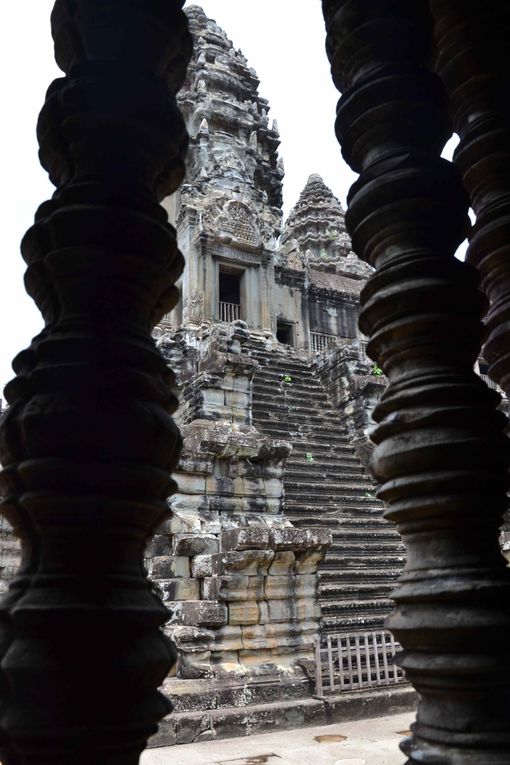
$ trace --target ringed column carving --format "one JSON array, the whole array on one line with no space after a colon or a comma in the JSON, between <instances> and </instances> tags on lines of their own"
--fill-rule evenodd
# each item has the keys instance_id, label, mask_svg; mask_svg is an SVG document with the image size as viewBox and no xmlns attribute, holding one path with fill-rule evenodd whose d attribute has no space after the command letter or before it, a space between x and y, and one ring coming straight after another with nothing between
<instances>
[{"instance_id":1,"label":"ringed column carving","mask_svg":"<svg viewBox=\"0 0 510 765\"><path fill-rule=\"evenodd\" d=\"M178 405L173 390L173 376L151 338L151 329L177 302L175 284L183 265L174 230L158 202L177 188L183 177L187 135L174 97L184 80L191 44L181 0L125 0L121 3L96 0L57 0L51 17L56 59L66 76L51 83L38 123L41 162L58 188L52 200L42 204L21 246L27 266L26 287L43 314L46 329L13 361L17 377L5 388L9 407L1 428L2 487L7 497L2 510L23 539L25 565L13 584L4 606L2 626L2 692L0 758L5 765L84 763L134 764L169 705L157 690L173 663L173 650L160 629L169 615L147 581L143 563L144 546L166 512L166 498L175 488L169 472L177 465L181 439L170 415Z\"/></svg>"},{"instance_id":2,"label":"ringed column carving","mask_svg":"<svg viewBox=\"0 0 510 765\"><path fill-rule=\"evenodd\" d=\"M510 9L507 3L483 3L455 0L432 0L431 6L435 21L438 72L444 82L451 101L455 131L459 134L460 142L453 157L462 175L476 217L466 259L481 273L481 287L489 299L490 306L486 319L487 336L484 351L490 375L508 395L510 391L510 109L508 75L508 37L510 33Z\"/></svg>"},{"instance_id":3,"label":"ringed column carving","mask_svg":"<svg viewBox=\"0 0 510 765\"><path fill-rule=\"evenodd\" d=\"M450 133L446 100L440 80L425 68L432 31L428 3L403 0L322 0L327 30L327 48L335 83L341 92L336 129L345 159L361 176L350 190L346 223L356 252L377 269L362 293L361 330L370 337L367 350L388 377L389 385L373 415L377 423L372 467L379 484L378 496L389 504L385 516L396 523L408 550L407 566L393 595L397 607L386 623L404 648L400 663L420 695L417 719L402 746L411 763L442 765L502 765L510 759L508 638L510 578L498 545L498 528L505 508L509 451L503 432L505 420L495 409L500 398L472 373L482 338L481 316L485 306L475 269L455 259L454 252L468 231L467 200L458 171L439 154Z\"/></svg>"}]
</instances>

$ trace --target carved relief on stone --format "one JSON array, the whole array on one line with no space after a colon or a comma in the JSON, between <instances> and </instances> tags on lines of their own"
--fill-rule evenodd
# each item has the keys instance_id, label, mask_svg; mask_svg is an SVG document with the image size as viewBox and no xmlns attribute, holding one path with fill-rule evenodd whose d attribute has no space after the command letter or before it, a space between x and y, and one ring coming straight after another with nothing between
<instances>
[{"instance_id":1,"label":"carved relief on stone","mask_svg":"<svg viewBox=\"0 0 510 765\"><path fill-rule=\"evenodd\" d=\"M252 214L247 206L238 202L230 202L226 207L224 213L220 218L218 222L218 226L221 230L231 234L236 239L256 247L259 243L259 234Z\"/></svg>"},{"instance_id":2,"label":"carved relief on stone","mask_svg":"<svg viewBox=\"0 0 510 765\"><path fill-rule=\"evenodd\" d=\"M218 235L227 234L235 241L250 247L258 247L260 243L260 235L257 223L254 216L247 205L237 201L225 202L217 200L205 211L203 218L205 231Z\"/></svg>"},{"instance_id":3,"label":"carved relief on stone","mask_svg":"<svg viewBox=\"0 0 510 765\"><path fill-rule=\"evenodd\" d=\"M202 292L195 290L191 294L189 302L189 313L191 321L199 321L203 318L204 296Z\"/></svg>"}]
</instances>

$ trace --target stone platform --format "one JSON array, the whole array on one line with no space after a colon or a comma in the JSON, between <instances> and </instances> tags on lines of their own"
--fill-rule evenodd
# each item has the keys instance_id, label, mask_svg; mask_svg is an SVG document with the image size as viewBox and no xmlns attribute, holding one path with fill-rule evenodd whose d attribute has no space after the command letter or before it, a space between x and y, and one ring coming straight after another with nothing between
<instances>
[{"instance_id":1,"label":"stone platform","mask_svg":"<svg viewBox=\"0 0 510 765\"><path fill-rule=\"evenodd\" d=\"M269 730L292 730L292 738L297 729L361 719L407 712L415 708L417 700L414 690L408 685L333 695L320 699L311 697L271 703L176 713L170 715L161 722L159 732L149 741L152 748L164 748L177 744L190 744L239 737L251 736ZM181 757L180 752L172 757Z\"/></svg>"},{"instance_id":2,"label":"stone platform","mask_svg":"<svg viewBox=\"0 0 510 765\"><path fill-rule=\"evenodd\" d=\"M330 725L306 727L289 732L279 731L249 737L195 744L174 748L153 749L144 753L141 759L141 765L235 765L332 765L403 765L405 758L397 746L408 730L415 715L407 712L395 715L352 721L342 720Z\"/></svg>"}]
</instances>

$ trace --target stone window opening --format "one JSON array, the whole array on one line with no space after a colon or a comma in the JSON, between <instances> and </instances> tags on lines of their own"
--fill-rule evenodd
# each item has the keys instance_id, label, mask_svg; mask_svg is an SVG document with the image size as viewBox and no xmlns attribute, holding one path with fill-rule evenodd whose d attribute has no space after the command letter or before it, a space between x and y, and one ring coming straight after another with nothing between
<instances>
[{"instance_id":1,"label":"stone window opening","mask_svg":"<svg viewBox=\"0 0 510 765\"><path fill-rule=\"evenodd\" d=\"M276 338L279 343L293 347L294 347L294 329L293 324L287 321L283 320L278 320L277 323Z\"/></svg>"},{"instance_id":2,"label":"stone window opening","mask_svg":"<svg viewBox=\"0 0 510 765\"><path fill-rule=\"evenodd\" d=\"M222 268L219 272L219 315L220 321L228 323L241 319L241 284L243 273L238 271L232 271Z\"/></svg>"}]
</instances>

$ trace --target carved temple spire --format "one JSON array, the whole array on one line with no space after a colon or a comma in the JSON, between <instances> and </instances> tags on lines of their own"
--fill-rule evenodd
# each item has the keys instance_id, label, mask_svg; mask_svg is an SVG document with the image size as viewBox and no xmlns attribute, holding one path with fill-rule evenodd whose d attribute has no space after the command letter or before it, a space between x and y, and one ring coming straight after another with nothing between
<instances>
[{"instance_id":1,"label":"carved temple spire","mask_svg":"<svg viewBox=\"0 0 510 765\"><path fill-rule=\"evenodd\" d=\"M333 78L342 95L338 106L337 135L347 162L361 175L349 192L346 221L356 252L377 269L362 292L361 328L370 338L367 350L389 378L389 386L373 414L377 424L372 468L380 484L378 496L388 503L386 517L396 523L409 551L406 567L394 595L396 609L386 622L404 648L400 662L420 696L417 720L403 748L412 763L443 765L502 765L510 760L508 652L510 574L498 546L498 530L507 502L508 443L502 432L507 420L495 410L499 399L472 371L480 349L484 301L477 289L477 271L453 256L468 229L467 200L457 169L439 155L450 133L445 92L438 77L425 69L430 57L432 27L428 2L323 0Z\"/></svg>"},{"instance_id":2,"label":"carved temple spire","mask_svg":"<svg viewBox=\"0 0 510 765\"><path fill-rule=\"evenodd\" d=\"M195 50L178 100L190 137L186 177L179 194L164 203L176 224L180 244L186 256L186 268L181 281L182 307L164 321L167 326L193 325L222 320L221 303L240 306L235 311L255 329L271 332L271 317L269 305L270 277L268 273L281 231L283 167L278 158L279 135L276 126L269 123L267 101L258 92L259 80L241 52L236 49L224 31L197 6L188 6L186 10ZM244 275L243 293L247 299L240 305L240 295L225 295L220 283L225 269Z\"/></svg>"},{"instance_id":3,"label":"carved temple spire","mask_svg":"<svg viewBox=\"0 0 510 765\"><path fill-rule=\"evenodd\" d=\"M216 200L234 199L251 207L260 220L264 240L279 236L281 223L282 187L283 169L278 163L278 147L280 143L277 125L270 125L268 116L269 106L267 100L261 97L258 90L259 82L255 70L250 67L241 51L235 48L225 32L197 6L190 6L185 9L194 43L194 52L185 82L178 99L191 138L186 180L181 191L182 206L209 206ZM211 212L212 218L218 214L216 210ZM207 131L202 128L205 119Z\"/></svg>"},{"instance_id":4,"label":"carved temple spire","mask_svg":"<svg viewBox=\"0 0 510 765\"><path fill-rule=\"evenodd\" d=\"M172 375L150 336L154 324L177 302L175 283L183 264L174 231L158 201L176 190L183 178L187 134L174 97L184 80L191 44L181 0L127 0L122 3L57 0L51 17L56 59L65 76L52 82L37 125L41 160L57 189L53 200L43 203L22 243L27 288L45 318L45 330L13 361L17 377L5 388L9 407L1 425L3 511L23 540L24 563L4 604L2 631L2 699L0 758L5 765L56 763L136 765L147 740L169 706L157 689L172 664L173 650L160 629L169 614L154 594L144 572L143 547L166 512L166 498L175 488L169 474L178 461L180 438L170 415L177 406Z\"/></svg>"},{"instance_id":5,"label":"carved temple spire","mask_svg":"<svg viewBox=\"0 0 510 765\"><path fill-rule=\"evenodd\" d=\"M313 268L333 270L356 279L366 279L372 270L354 254L350 238L346 231L344 211L340 202L326 185L319 174L310 175L298 201L291 211L285 225L281 240L281 253L284 258L294 251L298 252Z\"/></svg>"}]
</instances>

